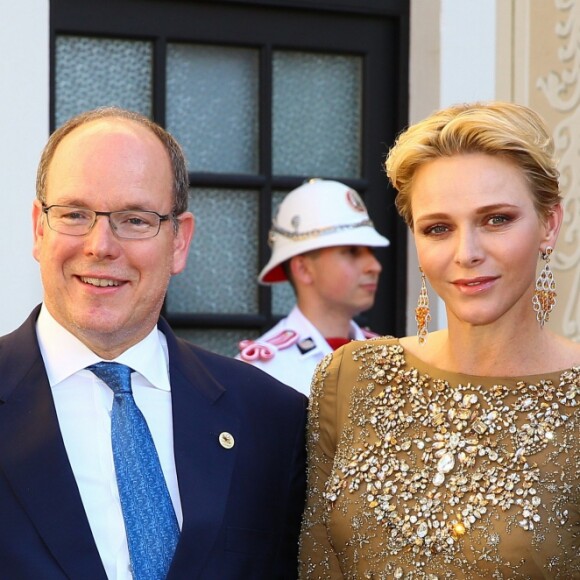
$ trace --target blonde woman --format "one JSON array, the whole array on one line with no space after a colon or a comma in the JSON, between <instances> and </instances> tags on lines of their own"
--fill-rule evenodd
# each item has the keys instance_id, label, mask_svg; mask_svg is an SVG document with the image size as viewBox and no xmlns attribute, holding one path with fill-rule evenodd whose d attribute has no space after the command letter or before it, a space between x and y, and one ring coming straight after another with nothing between
<instances>
[{"instance_id":1,"label":"blonde woman","mask_svg":"<svg viewBox=\"0 0 580 580\"><path fill-rule=\"evenodd\" d=\"M301 578L371 578L456 579L469 578L580 578L580 345L554 334L545 324L555 303L555 282L549 265L563 218L553 143L541 119L527 107L498 102L455 106L436 113L402 133L389 154L385 169L397 193L397 207L414 235L422 277L417 310L418 336L353 342L323 360L314 375L309 428L309 492L301 539ZM428 282L445 303L449 328L429 333Z\"/></svg>"}]
</instances>

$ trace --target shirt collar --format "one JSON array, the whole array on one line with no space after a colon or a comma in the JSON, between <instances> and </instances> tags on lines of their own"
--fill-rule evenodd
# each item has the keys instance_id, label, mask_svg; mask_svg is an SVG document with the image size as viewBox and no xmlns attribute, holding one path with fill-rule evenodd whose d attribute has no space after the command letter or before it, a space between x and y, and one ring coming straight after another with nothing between
<instances>
[{"instance_id":1,"label":"shirt collar","mask_svg":"<svg viewBox=\"0 0 580 580\"><path fill-rule=\"evenodd\" d=\"M303 357L307 357L314 356L321 352L325 354L332 352L330 345L318 330L302 312L299 307L295 305L287 318L289 328L300 330L300 339L311 338L315 344L316 347L302 354ZM355 321L351 319L349 336L350 340L364 340L365 337L361 329Z\"/></svg>"},{"instance_id":2,"label":"shirt collar","mask_svg":"<svg viewBox=\"0 0 580 580\"><path fill-rule=\"evenodd\" d=\"M302 312L296 304L288 316L288 325L290 328L299 329L300 339L301 340L309 338L314 342L315 347L308 350L302 354L303 357L308 358L317 355L321 352L324 354L331 352L331 348L318 330Z\"/></svg>"},{"instance_id":3,"label":"shirt collar","mask_svg":"<svg viewBox=\"0 0 580 580\"><path fill-rule=\"evenodd\" d=\"M36 331L41 352L51 387L57 384L90 365L102 360L76 337L56 321L43 303L36 325ZM144 339L121 354L113 361L127 365L140 374L154 387L166 391L170 391L167 343L166 338L156 325Z\"/></svg>"}]
</instances>

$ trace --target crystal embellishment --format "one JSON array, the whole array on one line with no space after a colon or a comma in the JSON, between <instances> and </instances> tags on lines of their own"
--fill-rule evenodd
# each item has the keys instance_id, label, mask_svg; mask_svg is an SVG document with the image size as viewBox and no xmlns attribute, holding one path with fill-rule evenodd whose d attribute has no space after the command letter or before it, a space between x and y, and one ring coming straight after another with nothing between
<instances>
[{"instance_id":1,"label":"crystal embellishment","mask_svg":"<svg viewBox=\"0 0 580 580\"><path fill-rule=\"evenodd\" d=\"M439 460L436 467L437 471L441 474L446 474L450 472L454 468L455 464L455 459L452 453L445 453Z\"/></svg>"}]
</instances>

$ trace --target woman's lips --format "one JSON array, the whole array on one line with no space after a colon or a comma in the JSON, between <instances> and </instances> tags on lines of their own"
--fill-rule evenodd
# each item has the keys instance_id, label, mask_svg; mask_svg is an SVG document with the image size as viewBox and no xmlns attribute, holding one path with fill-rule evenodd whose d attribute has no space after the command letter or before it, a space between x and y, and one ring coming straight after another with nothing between
<instances>
[{"instance_id":1,"label":"woman's lips","mask_svg":"<svg viewBox=\"0 0 580 580\"><path fill-rule=\"evenodd\" d=\"M462 293L469 294L475 294L483 292L493 286L498 277L492 276L486 276L482 277L465 279L458 279L452 282Z\"/></svg>"}]
</instances>

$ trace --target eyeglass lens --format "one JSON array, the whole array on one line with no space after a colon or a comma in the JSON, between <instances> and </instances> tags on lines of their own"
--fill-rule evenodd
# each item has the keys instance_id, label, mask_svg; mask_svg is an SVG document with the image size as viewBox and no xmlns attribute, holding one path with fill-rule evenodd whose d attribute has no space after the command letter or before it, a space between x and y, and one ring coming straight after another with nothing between
<instances>
[{"instance_id":1,"label":"eyeglass lens","mask_svg":"<svg viewBox=\"0 0 580 580\"><path fill-rule=\"evenodd\" d=\"M148 211L122 211L107 213L80 208L61 206L50 206L46 211L48 218L49 226L56 231L63 234L80 236L85 235L92 229L99 214L108 217L111 227L119 237L130 238L143 238L155 236L159 231L161 218L158 214Z\"/></svg>"}]
</instances>

